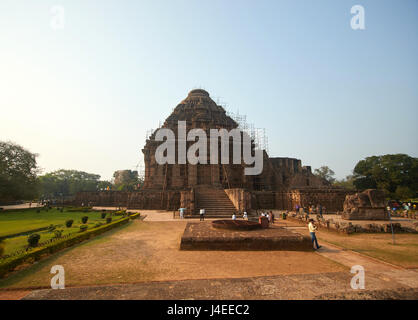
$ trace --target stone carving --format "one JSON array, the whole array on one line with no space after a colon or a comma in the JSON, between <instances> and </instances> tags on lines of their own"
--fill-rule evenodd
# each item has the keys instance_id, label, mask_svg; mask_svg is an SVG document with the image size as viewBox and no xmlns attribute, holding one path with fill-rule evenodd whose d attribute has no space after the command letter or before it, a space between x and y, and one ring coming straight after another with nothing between
<instances>
[{"instance_id":1,"label":"stone carving","mask_svg":"<svg viewBox=\"0 0 418 320\"><path fill-rule=\"evenodd\" d=\"M343 209L342 218L348 220L388 220L389 216L386 211L385 204L385 196L383 192L379 190L373 189L369 189L362 192L351 195L347 195L343 205Z\"/></svg>"}]
</instances>

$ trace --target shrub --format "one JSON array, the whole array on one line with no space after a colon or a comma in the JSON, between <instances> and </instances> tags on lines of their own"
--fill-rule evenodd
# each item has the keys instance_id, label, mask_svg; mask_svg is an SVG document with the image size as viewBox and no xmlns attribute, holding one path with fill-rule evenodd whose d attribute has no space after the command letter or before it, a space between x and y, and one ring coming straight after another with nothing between
<instances>
[{"instance_id":1,"label":"shrub","mask_svg":"<svg viewBox=\"0 0 418 320\"><path fill-rule=\"evenodd\" d=\"M85 224L86 224L88 220L88 216L83 216L81 219L82 223Z\"/></svg>"},{"instance_id":2,"label":"shrub","mask_svg":"<svg viewBox=\"0 0 418 320\"><path fill-rule=\"evenodd\" d=\"M1 257L4 253L5 249L4 241L2 240L0 240L0 255Z\"/></svg>"},{"instance_id":3,"label":"shrub","mask_svg":"<svg viewBox=\"0 0 418 320\"><path fill-rule=\"evenodd\" d=\"M62 236L63 230L56 230L54 231L55 237L56 238L61 238Z\"/></svg>"},{"instance_id":4,"label":"shrub","mask_svg":"<svg viewBox=\"0 0 418 320\"><path fill-rule=\"evenodd\" d=\"M102 212L101 214L101 218L104 219L106 216L106 212Z\"/></svg>"},{"instance_id":5,"label":"shrub","mask_svg":"<svg viewBox=\"0 0 418 320\"><path fill-rule=\"evenodd\" d=\"M93 208L91 207L68 207L66 211L71 212L87 212L91 210Z\"/></svg>"},{"instance_id":6,"label":"shrub","mask_svg":"<svg viewBox=\"0 0 418 320\"><path fill-rule=\"evenodd\" d=\"M88 226L86 225L80 225L80 232L83 232L87 230Z\"/></svg>"},{"instance_id":7,"label":"shrub","mask_svg":"<svg viewBox=\"0 0 418 320\"><path fill-rule=\"evenodd\" d=\"M36 233L32 233L34 234L29 235L27 240L30 247L36 247L38 244L40 239L40 235Z\"/></svg>"},{"instance_id":8,"label":"shrub","mask_svg":"<svg viewBox=\"0 0 418 320\"><path fill-rule=\"evenodd\" d=\"M69 228L72 226L73 222L73 221L71 218L69 221L68 219L65 223L66 227Z\"/></svg>"},{"instance_id":9,"label":"shrub","mask_svg":"<svg viewBox=\"0 0 418 320\"><path fill-rule=\"evenodd\" d=\"M106 218L106 223L111 223L112 219L113 218L110 217Z\"/></svg>"},{"instance_id":10,"label":"shrub","mask_svg":"<svg viewBox=\"0 0 418 320\"><path fill-rule=\"evenodd\" d=\"M60 211L62 214L64 210L64 209L65 208L60 208L59 212Z\"/></svg>"}]
</instances>

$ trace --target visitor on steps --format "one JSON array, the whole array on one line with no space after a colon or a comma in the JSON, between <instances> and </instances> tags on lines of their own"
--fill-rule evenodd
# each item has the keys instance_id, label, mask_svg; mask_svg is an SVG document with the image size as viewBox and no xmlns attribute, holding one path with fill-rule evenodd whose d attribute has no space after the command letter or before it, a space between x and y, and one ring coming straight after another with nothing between
<instances>
[{"instance_id":1,"label":"visitor on steps","mask_svg":"<svg viewBox=\"0 0 418 320\"><path fill-rule=\"evenodd\" d=\"M313 246L315 243L317 249L321 248L322 247L318 245L318 242L316 236L316 232L317 228L314 224L314 220L312 219L309 220L308 228L311 236Z\"/></svg>"},{"instance_id":2,"label":"visitor on steps","mask_svg":"<svg viewBox=\"0 0 418 320\"><path fill-rule=\"evenodd\" d=\"M243 215L243 219L246 220L248 220L247 212L244 211Z\"/></svg>"},{"instance_id":3,"label":"visitor on steps","mask_svg":"<svg viewBox=\"0 0 418 320\"><path fill-rule=\"evenodd\" d=\"M236 220L236 215L237 214L233 213L232 218L232 220Z\"/></svg>"},{"instance_id":4,"label":"visitor on steps","mask_svg":"<svg viewBox=\"0 0 418 320\"><path fill-rule=\"evenodd\" d=\"M200 209L200 221L204 221L205 209Z\"/></svg>"},{"instance_id":5,"label":"visitor on steps","mask_svg":"<svg viewBox=\"0 0 418 320\"><path fill-rule=\"evenodd\" d=\"M181 208L179 209L180 213L180 219L183 219L184 217L184 212L185 208Z\"/></svg>"}]
</instances>

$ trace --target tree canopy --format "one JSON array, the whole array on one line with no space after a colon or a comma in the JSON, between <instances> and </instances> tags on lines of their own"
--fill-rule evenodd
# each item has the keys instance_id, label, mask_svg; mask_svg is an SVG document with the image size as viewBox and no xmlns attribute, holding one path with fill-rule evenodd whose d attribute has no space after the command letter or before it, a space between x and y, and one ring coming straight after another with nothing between
<instances>
[{"instance_id":1,"label":"tree canopy","mask_svg":"<svg viewBox=\"0 0 418 320\"><path fill-rule=\"evenodd\" d=\"M119 171L115 171L113 176L114 180L114 184L117 189L117 190L124 191L130 191L137 190L139 185L143 182L139 179L138 172L139 171L125 170L117 170Z\"/></svg>"},{"instance_id":2,"label":"tree canopy","mask_svg":"<svg viewBox=\"0 0 418 320\"><path fill-rule=\"evenodd\" d=\"M67 170L62 169L49 173L39 177L40 184L41 188L41 193L43 197L54 197L74 195L78 192L83 191L96 191L100 182L100 175L88 173L82 171L72 170Z\"/></svg>"},{"instance_id":3,"label":"tree canopy","mask_svg":"<svg viewBox=\"0 0 418 320\"><path fill-rule=\"evenodd\" d=\"M37 155L12 142L4 142L0 141L0 201L4 202L25 199L31 199L37 196L37 176L38 170L36 159Z\"/></svg>"},{"instance_id":4,"label":"tree canopy","mask_svg":"<svg viewBox=\"0 0 418 320\"><path fill-rule=\"evenodd\" d=\"M386 155L368 157L358 162L353 171L353 183L356 188L360 190L371 188L376 188L384 190L391 198L403 199L416 197L418 188L418 158L411 157L405 154L388 154Z\"/></svg>"},{"instance_id":5,"label":"tree canopy","mask_svg":"<svg viewBox=\"0 0 418 320\"><path fill-rule=\"evenodd\" d=\"M334 176L335 174L333 170L332 170L327 166L323 166L318 169L316 169L314 170L314 174L330 183L333 183L335 180Z\"/></svg>"}]
</instances>

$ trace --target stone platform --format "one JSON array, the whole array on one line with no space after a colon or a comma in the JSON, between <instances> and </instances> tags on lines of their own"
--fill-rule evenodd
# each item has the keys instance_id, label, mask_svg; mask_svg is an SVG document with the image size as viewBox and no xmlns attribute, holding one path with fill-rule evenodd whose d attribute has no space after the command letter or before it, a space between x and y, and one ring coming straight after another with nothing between
<instances>
[{"instance_id":1,"label":"stone platform","mask_svg":"<svg viewBox=\"0 0 418 320\"><path fill-rule=\"evenodd\" d=\"M278 226L272 226L266 229L243 231L220 229L213 228L210 221L206 222L190 222L187 224L181 239L180 249L183 250L264 250L304 251L313 251L311 240L308 236L302 235Z\"/></svg>"}]
</instances>

